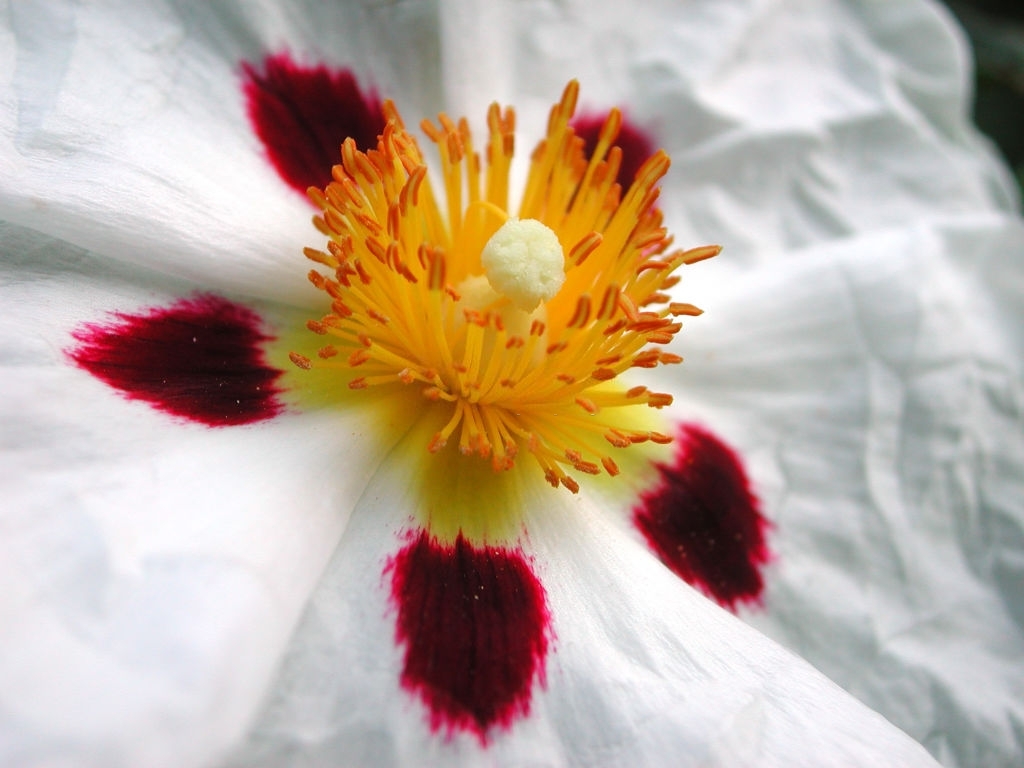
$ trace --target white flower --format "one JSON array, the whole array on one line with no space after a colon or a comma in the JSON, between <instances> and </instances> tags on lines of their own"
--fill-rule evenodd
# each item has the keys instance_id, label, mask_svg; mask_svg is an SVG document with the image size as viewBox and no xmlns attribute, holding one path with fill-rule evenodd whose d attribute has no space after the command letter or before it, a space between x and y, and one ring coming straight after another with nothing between
<instances>
[{"instance_id":1,"label":"white flower","mask_svg":"<svg viewBox=\"0 0 1024 768\"><path fill-rule=\"evenodd\" d=\"M522 545L545 592L553 636L526 714L477 734L432 728L422 701L399 685L403 663L384 569L402 546L437 467L405 431L413 416L386 406L311 407L301 399L275 420L219 430L181 422L117 393L72 364L66 353L76 328L207 292L253 307L282 336L322 309L306 283L301 248L317 244L308 204L277 176L246 118L241 66L287 48L300 60L351 68L414 121L442 110L480 122L491 100L516 105L521 157L542 133L547 110L569 78L580 78L586 105L622 105L673 157L660 202L679 245L722 242L727 256L687 271L680 291L708 311L678 337L685 364L655 370L644 382L677 396L669 417L708 425L743 454L773 528L763 607L741 617L813 664L951 765L1012 763L1024 750L1024 606L1019 588L1024 564L1021 293L1024 234L1006 176L966 124L965 50L946 16L923 2L711 2L684 4L385 4L179 7L157 3L10 6L0 29L0 336L2 452L0 491L0 763L15 765L387 764L431 762L521 764L928 764L915 743L801 661L695 592L649 554L629 518L645 480L628 475L571 493L521 487Z\"/></svg>"}]
</instances>

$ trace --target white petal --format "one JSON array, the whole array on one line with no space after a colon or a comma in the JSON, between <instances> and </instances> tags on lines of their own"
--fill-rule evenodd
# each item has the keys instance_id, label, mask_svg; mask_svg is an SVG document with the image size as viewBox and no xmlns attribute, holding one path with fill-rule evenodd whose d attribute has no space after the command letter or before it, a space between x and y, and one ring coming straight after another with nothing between
<instances>
[{"instance_id":1,"label":"white petal","mask_svg":"<svg viewBox=\"0 0 1024 768\"><path fill-rule=\"evenodd\" d=\"M581 108L596 109L618 105L670 153L673 163L661 201L671 230L680 244L723 243L735 268L792 257L795 248L858 231L899 224L918 216L936 217L978 209L1014 209L1018 195L1012 178L968 121L970 50L950 15L936 3L907 0L879 3L791 0L621 3L576 0L558 3L488 3L486 11L466 9L473 3L453 3L442 6L446 79L452 84L449 107L479 120L478 111L487 98L513 99L526 148L539 136L548 107L570 77L581 80ZM510 56L515 65L492 76L491 51L499 63ZM475 78L481 66L488 76Z\"/></svg>"},{"instance_id":2,"label":"white petal","mask_svg":"<svg viewBox=\"0 0 1024 768\"><path fill-rule=\"evenodd\" d=\"M138 402L131 402L65 360L71 330L84 320L103 320L107 310L129 311L178 299L173 283L4 224L0 228L0 301L6 312L0 331L0 583L0 763L11 765L182 766L206 764L241 735L250 720L306 598L327 562L361 487L387 447L374 438L368 411L292 413L263 424L221 430L180 423Z\"/></svg>"},{"instance_id":3,"label":"white petal","mask_svg":"<svg viewBox=\"0 0 1024 768\"><path fill-rule=\"evenodd\" d=\"M775 526L771 539L778 560L767 571L766 611L745 613L750 622L797 652L953 765L1010 764L1020 759L1024 721L1024 602L1020 589L1024 559L1024 335L1024 227L1018 219L976 216L866 235L800 255L807 267L755 270L710 303L707 314L688 324L679 344L688 361L673 375L678 417L707 424L738 448L746 459Z\"/></svg>"},{"instance_id":4,"label":"white petal","mask_svg":"<svg viewBox=\"0 0 1024 768\"><path fill-rule=\"evenodd\" d=\"M375 86L391 97L402 83L401 93L437 95L435 38L409 44L412 35L430 31L430 13L373 4L339 7L313 3L253 9L133 2L107 4L13 6L0 33L4 44L0 83L0 219L28 226L115 258L139 264L216 289L241 291L280 300L308 297L301 248L321 239L310 224L313 207L278 178L246 118L240 75L241 61L260 62L265 55L291 49L300 60L354 68L364 86Z\"/></svg>"},{"instance_id":5,"label":"white petal","mask_svg":"<svg viewBox=\"0 0 1024 768\"><path fill-rule=\"evenodd\" d=\"M419 471L402 451L392 455L372 481L294 639L273 696L247 745L230 762L240 766L278 765L285 761L332 765L446 764L543 765L733 765L933 765L921 747L799 660L692 591L584 503L539 481L526 491L528 552L548 596L555 638L547 658L547 688L535 688L529 716L504 731L497 727L485 748L472 735L431 733L423 704L400 688L401 654L397 647L385 567L403 542L402 530L417 525L409 519L421 500L409 478Z\"/></svg>"}]
</instances>

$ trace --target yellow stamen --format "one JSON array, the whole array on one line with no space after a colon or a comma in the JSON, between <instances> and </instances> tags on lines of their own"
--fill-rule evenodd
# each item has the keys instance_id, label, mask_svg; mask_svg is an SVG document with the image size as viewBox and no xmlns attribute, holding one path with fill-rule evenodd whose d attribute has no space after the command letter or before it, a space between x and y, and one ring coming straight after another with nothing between
<instances>
[{"instance_id":1,"label":"yellow stamen","mask_svg":"<svg viewBox=\"0 0 1024 768\"><path fill-rule=\"evenodd\" d=\"M648 441L666 443L668 436L642 429L632 408L669 406L672 397L640 386L619 387L620 377L630 369L680 363L683 358L661 350L682 327L673 318L701 313L693 304L670 301L668 290L679 281L673 270L718 254L718 246L673 251L656 204L659 183L670 163L663 151L648 159L625 194L616 181L622 153L614 144L622 116L613 109L589 160L570 124L579 88L574 80L551 111L547 134L533 153L520 209L509 209L509 174L514 145L514 112L492 105L487 117L489 136L482 164L465 120L454 122L444 115L421 126L440 153L444 206L438 205L421 152L392 103L385 104L387 123L375 149L363 152L348 138L329 186L308 192L322 212L314 222L329 241L325 250L307 248L304 254L317 265L308 279L329 297L331 313L308 323L309 331L329 338L313 358L292 352L291 359L300 368L353 370L348 388L399 387L450 408L450 416L425 447L437 453L454 441L462 454L487 458L495 470L509 470L524 451L532 455L550 484L577 492L579 483L565 472L619 474L609 451Z\"/></svg>"}]
</instances>

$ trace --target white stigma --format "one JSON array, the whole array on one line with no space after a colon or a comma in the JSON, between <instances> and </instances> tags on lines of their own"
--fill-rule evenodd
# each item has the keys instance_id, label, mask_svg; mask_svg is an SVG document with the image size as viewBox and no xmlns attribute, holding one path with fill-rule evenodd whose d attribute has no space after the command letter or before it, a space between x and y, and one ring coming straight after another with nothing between
<instances>
[{"instance_id":1,"label":"white stigma","mask_svg":"<svg viewBox=\"0 0 1024 768\"><path fill-rule=\"evenodd\" d=\"M522 311L531 313L543 301L549 300L559 291L565 279L563 250L555 232L536 219L521 219L510 218L491 237L482 250L481 261L487 279L493 289Z\"/></svg>"}]
</instances>

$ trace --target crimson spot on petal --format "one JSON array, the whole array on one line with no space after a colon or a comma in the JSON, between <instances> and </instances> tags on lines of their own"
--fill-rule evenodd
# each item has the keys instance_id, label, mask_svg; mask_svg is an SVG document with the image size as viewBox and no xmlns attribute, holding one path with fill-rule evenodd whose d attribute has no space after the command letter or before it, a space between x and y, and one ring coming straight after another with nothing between
<instances>
[{"instance_id":1,"label":"crimson spot on petal","mask_svg":"<svg viewBox=\"0 0 1024 768\"><path fill-rule=\"evenodd\" d=\"M682 425L677 440L678 447L674 465L659 464L660 481L654 489L642 495L640 504L633 511L635 524L660 559L680 577L732 611L740 603L757 603L763 590L762 568L770 559L766 538L767 520L762 516L758 499L751 491L748 478L736 453L710 432L694 425Z\"/></svg>"},{"instance_id":2,"label":"crimson spot on petal","mask_svg":"<svg viewBox=\"0 0 1024 768\"><path fill-rule=\"evenodd\" d=\"M429 708L431 731L445 730L449 738L456 729L473 733L485 745L491 726L510 727L515 718L528 715L533 680L543 683L550 622L543 589L520 551L499 547L475 547L460 534L454 544L443 544L422 530L390 563L392 598L397 610L396 638L406 648L401 683L407 690L418 695Z\"/></svg>"},{"instance_id":3,"label":"crimson spot on petal","mask_svg":"<svg viewBox=\"0 0 1024 768\"><path fill-rule=\"evenodd\" d=\"M645 161L654 154L654 143L642 130L632 124L624 114L619 134L613 143L622 150L622 160L617 179L623 189L628 189L635 177L636 173ZM607 118L607 113L583 113L574 118L572 126L578 136L584 140L585 153L589 157L596 147L602 126Z\"/></svg>"},{"instance_id":4,"label":"crimson spot on petal","mask_svg":"<svg viewBox=\"0 0 1024 768\"><path fill-rule=\"evenodd\" d=\"M261 345L272 338L261 331L260 317L250 309L209 294L191 299L181 300L168 307L155 307L137 314L114 313L114 322L82 325L71 334L79 344L67 353L79 366L107 384L125 393L129 398L144 401L161 411L210 426L233 426L272 418L282 411L277 382L282 373L266 364Z\"/></svg>"},{"instance_id":5,"label":"crimson spot on petal","mask_svg":"<svg viewBox=\"0 0 1024 768\"><path fill-rule=\"evenodd\" d=\"M324 188L331 180L331 167L340 162L340 147L345 138L352 137L361 151L374 148L385 123L380 100L374 91L361 91L351 71L330 69L326 66L304 67L294 63L287 53L266 56L260 68L248 63L242 63L244 93L249 116L255 132L265 146L270 161L285 182L304 195L309 186Z\"/></svg>"}]
</instances>

